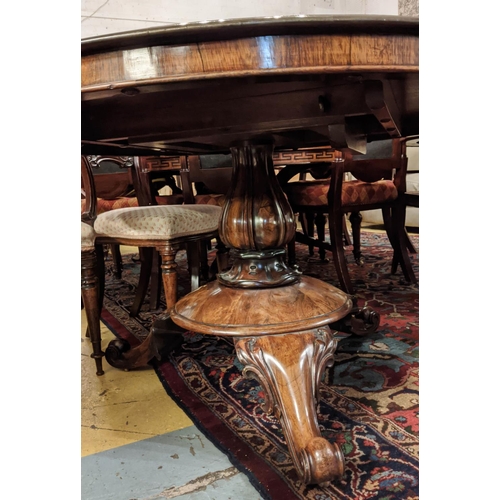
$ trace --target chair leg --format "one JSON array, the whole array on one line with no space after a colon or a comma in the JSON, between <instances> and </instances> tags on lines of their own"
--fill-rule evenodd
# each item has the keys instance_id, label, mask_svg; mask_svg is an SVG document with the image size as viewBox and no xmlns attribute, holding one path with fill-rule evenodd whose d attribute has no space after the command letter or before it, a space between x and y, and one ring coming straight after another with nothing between
<instances>
[{"instance_id":1,"label":"chair leg","mask_svg":"<svg viewBox=\"0 0 500 500\"><path fill-rule=\"evenodd\" d=\"M166 307L166 311L169 312L177 301L177 265L175 261L175 257L179 249L179 245L172 245L168 244L157 248L161 258L161 267L163 284L165 293Z\"/></svg>"},{"instance_id":2,"label":"chair leg","mask_svg":"<svg viewBox=\"0 0 500 500\"><path fill-rule=\"evenodd\" d=\"M98 303L99 317L103 307L105 284L105 256L104 249L103 245L97 244L95 246L95 252L97 261L97 265L96 267L97 271L98 285Z\"/></svg>"},{"instance_id":3,"label":"chair leg","mask_svg":"<svg viewBox=\"0 0 500 500\"><path fill-rule=\"evenodd\" d=\"M325 242L325 234L326 218L323 213L317 213L314 220L317 228L318 240L321 242ZM319 251L320 258L323 262L326 257L326 250L320 246Z\"/></svg>"},{"instance_id":4,"label":"chair leg","mask_svg":"<svg viewBox=\"0 0 500 500\"><path fill-rule=\"evenodd\" d=\"M412 242L406 229L405 227L405 239L406 247L410 253L415 254L417 253L417 251Z\"/></svg>"},{"instance_id":5,"label":"chair leg","mask_svg":"<svg viewBox=\"0 0 500 500\"><path fill-rule=\"evenodd\" d=\"M332 245L332 253L333 261L340 284L340 288L345 292L351 295L354 295L354 289L349 276L343 245L343 235L342 224L343 212L335 213L331 208L329 215L329 222L330 234Z\"/></svg>"},{"instance_id":6,"label":"chair leg","mask_svg":"<svg viewBox=\"0 0 500 500\"><path fill-rule=\"evenodd\" d=\"M103 375L102 360L104 353L101 348L100 314L99 303L99 291L97 271L97 259L95 251L89 252L82 252L81 261L81 290L88 326L88 330L93 349L91 356L95 361L98 376Z\"/></svg>"},{"instance_id":7,"label":"chair leg","mask_svg":"<svg viewBox=\"0 0 500 500\"><path fill-rule=\"evenodd\" d=\"M120 246L117 244L111 244L110 246L113 263L113 274L117 279L121 279L122 275L122 270L123 266L121 254L120 250Z\"/></svg>"},{"instance_id":8,"label":"chair leg","mask_svg":"<svg viewBox=\"0 0 500 500\"><path fill-rule=\"evenodd\" d=\"M311 239L315 239L314 238L315 230L314 232L315 224L314 225L315 214L313 213L309 213L309 212L305 214L306 226L307 230L303 232ZM309 255L312 256L314 255L314 245L312 244L313 245L309 245Z\"/></svg>"},{"instance_id":9,"label":"chair leg","mask_svg":"<svg viewBox=\"0 0 500 500\"><path fill-rule=\"evenodd\" d=\"M384 227L391 245L394 250L395 246L394 239L395 237L393 233L394 231L392 220L392 217L391 208L387 206L386 206L382 208L383 221Z\"/></svg>"},{"instance_id":10,"label":"chair leg","mask_svg":"<svg viewBox=\"0 0 500 500\"><path fill-rule=\"evenodd\" d=\"M132 318L137 316L144 301L147 291L151 276L153 263L153 254L154 250L153 248L139 247L140 265L140 273L134 301L130 309L129 313Z\"/></svg>"},{"instance_id":11,"label":"chair leg","mask_svg":"<svg viewBox=\"0 0 500 500\"><path fill-rule=\"evenodd\" d=\"M206 281L208 281L209 277L208 253L211 249L211 240L203 240L198 243L199 250L198 253L199 266L198 275L199 273L198 283L197 287L199 287L199 279L202 278ZM193 290L197 288L192 288Z\"/></svg>"},{"instance_id":12,"label":"chair leg","mask_svg":"<svg viewBox=\"0 0 500 500\"><path fill-rule=\"evenodd\" d=\"M405 222L406 206L401 203L397 203L392 210L392 227L394 254L392 262L391 271L394 274L397 270L398 264L401 264L403 274L406 280L412 283L416 283L417 281L411 263L405 239Z\"/></svg>"},{"instance_id":13,"label":"chair leg","mask_svg":"<svg viewBox=\"0 0 500 500\"><path fill-rule=\"evenodd\" d=\"M355 260L356 264L361 265L363 262L361 251L360 235L361 231L361 226L362 216L360 212L351 212L349 218L351 225L352 229L353 249L353 253Z\"/></svg>"},{"instance_id":14,"label":"chair leg","mask_svg":"<svg viewBox=\"0 0 500 500\"><path fill-rule=\"evenodd\" d=\"M152 265L150 283L150 311L155 311L160 307L160 303L162 287L161 266L161 258L157 250L155 249L153 250Z\"/></svg>"},{"instance_id":15,"label":"chair leg","mask_svg":"<svg viewBox=\"0 0 500 500\"><path fill-rule=\"evenodd\" d=\"M206 242L195 241L191 241L187 243L187 253L188 267L190 272L191 280L191 291L196 290L200 285L200 259L202 252L207 256L207 251Z\"/></svg>"},{"instance_id":16,"label":"chair leg","mask_svg":"<svg viewBox=\"0 0 500 500\"><path fill-rule=\"evenodd\" d=\"M219 236L217 236L216 239L217 242L216 247L217 250L216 255L217 268L219 273L229 268L229 250L224 244L221 240Z\"/></svg>"},{"instance_id":17,"label":"chair leg","mask_svg":"<svg viewBox=\"0 0 500 500\"><path fill-rule=\"evenodd\" d=\"M352 245L352 241L347 227L346 214L342 217L342 225L343 231L344 243L347 247Z\"/></svg>"}]
</instances>

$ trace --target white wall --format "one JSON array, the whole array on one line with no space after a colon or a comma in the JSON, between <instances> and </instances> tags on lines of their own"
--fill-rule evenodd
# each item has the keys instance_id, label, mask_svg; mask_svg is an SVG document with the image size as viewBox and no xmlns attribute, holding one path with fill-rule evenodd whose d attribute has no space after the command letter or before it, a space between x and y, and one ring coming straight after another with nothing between
<instances>
[{"instance_id":1,"label":"white wall","mask_svg":"<svg viewBox=\"0 0 500 500\"><path fill-rule=\"evenodd\" d=\"M81 17L81 38L85 38L105 34L186 22L220 19L272 16L287 16L303 14L323 14L398 15L398 0L204 0L197 2L186 0L82 0Z\"/></svg>"}]
</instances>

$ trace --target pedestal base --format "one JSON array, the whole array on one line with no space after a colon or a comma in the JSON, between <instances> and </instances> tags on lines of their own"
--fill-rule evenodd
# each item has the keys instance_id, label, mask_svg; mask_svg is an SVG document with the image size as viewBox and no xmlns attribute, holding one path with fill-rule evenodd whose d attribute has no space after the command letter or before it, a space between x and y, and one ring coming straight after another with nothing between
<instances>
[{"instance_id":1,"label":"pedestal base","mask_svg":"<svg viewBox=\"0 0 500 500\"><path fill-rule=\"evenodd\" d=\"M212 282L181 298L175 305L171 313L172 320L181 327L201 333L222 336L265 336L273 334L298 332L327 325L343 318L350 312L352 305L350 297L342 291L320 280L302 275L297 282L291 285L273 288L251 289L227 287L217 282Z\"/></svg>"},{"instance_id":2,"label":"pedestal base","mask_svg":"<svg viewBox=\"0 0 500 500\"><path fill-rule=\"evenodd\" d=\"M301 277L295 284L281 287L262 289L250 289L227 287L217 282L209 283L179 300L172 310L171 317L174 322L184 328L206 334L233 337L238 358L245 366L243 374L258 379L266 394L265 410L273 414L280 420L293 461L299 475L306 484L322 483L341 478L344 471L344 459L340 448L321 437L316 414L318 388L325 368L333 364L333 354L338 343L328 325L340 320L350 312L352 305L350 297L340 290L322 281L308 277Z\"/></svg>"}]
</instances>

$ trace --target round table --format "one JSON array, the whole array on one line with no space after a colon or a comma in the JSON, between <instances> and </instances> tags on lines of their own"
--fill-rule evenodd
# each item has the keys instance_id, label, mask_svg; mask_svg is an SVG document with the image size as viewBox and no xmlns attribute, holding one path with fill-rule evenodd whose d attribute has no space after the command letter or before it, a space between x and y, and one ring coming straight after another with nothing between
<instances>
[{"instance_id":1,"label":"round table","mask_svg":"<svg viewBox=\"0 0 500 500\"><path fill-rule=\"evenodd\" d=\"M266 408L280 420L295 467L304 483L321 483L342 477L345 460L338 446L321 437L315 410L318 387L325 367L332 364L337 340L329 325L344 320L352 311L352 298L330 284L302 275L284 261L285 247L295 234L294 215L275 177L272 152L329 146L362 154L368 141L418 134L418 19L397 17L317 17L299 16L288 18L269 18L203 22L116 34L83 40L81 61L82 93L82 154L179 155L233 153L233 179L219 226L220 238L232 251L235 263L215 280L182 298L167 315L176 325L205 334L232 337L245 374L258 379L266 394ZM115 366L130 367L140 358L143 362L158 354L154 329L145 342L124 356Z\"/></svg>"}]
</instances>

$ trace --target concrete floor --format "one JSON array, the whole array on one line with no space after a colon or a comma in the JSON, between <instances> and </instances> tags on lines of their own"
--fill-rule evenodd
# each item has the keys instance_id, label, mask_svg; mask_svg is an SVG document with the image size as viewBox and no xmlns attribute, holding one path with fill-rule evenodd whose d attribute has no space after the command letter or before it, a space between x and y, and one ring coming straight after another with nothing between
<instances>
[{"instance_id":1,"label":"concrete floor","mask_svg":"<svg viewBox=\"0 0 500 500\"><path fill-rule=\"evenodd\" d=\"M85 314L82 310L81 403L82 422L81 439L81 454L82 500L153 500L169 498L196 500L207 499L220 500L237 498L241 500L258 500L262 498L253 487L246 476L235 468L223 453L214 447L166 393L153 369L148 369L125 372L112 367L104 361L104 376L95 376L95 362L89 357L91 350L90 341L85 337L86 323ZM115 336L101 323L104 347Z\"/></svg>"},{"instance_id":2,"label":"concrete floor","mask_svg":"<svg viewBox=\"0 0 500 500\"><path fill-rule=\"evenodd\" d=\"M246 475L238 471L223 453L218 450L194 425L191 421L166 393L153 368L125 372L112 367L104 360L104 376L95 376L95 362L90 358L91 346L89 339L85 337L86 323L85 311L81 311L81 496L82 500L154 500L174 498L185 500L230 500L260 500L261 496L250 483ZM101 323L103 347L115 336Z\"/></svg>"}]
</instances>

